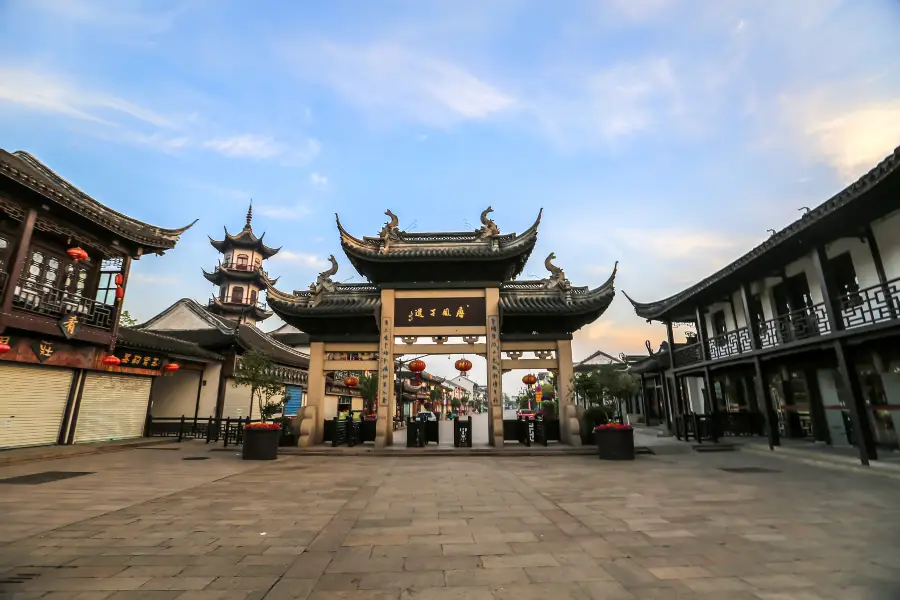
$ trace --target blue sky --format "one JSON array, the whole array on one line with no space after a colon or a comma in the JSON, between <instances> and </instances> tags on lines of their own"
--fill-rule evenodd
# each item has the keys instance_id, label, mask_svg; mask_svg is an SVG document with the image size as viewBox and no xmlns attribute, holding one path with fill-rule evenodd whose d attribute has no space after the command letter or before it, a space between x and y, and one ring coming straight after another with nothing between
<instances>
[{"instance_id":1,"label":"blue sky","mask_svg":"<svg viewBox=\"0 0 900 600\"><path fill-rule=\"evenodd\" d=\"M542 259L552 250L575 285L598 285L619 259L618 288L643 301L666 297L731 261L798 215L799 207L819 204L900 144L900 5L889 0L605 0L443 0L413 0L249 3L238 0L0 0L0 136L2 148L27 150L107 205L154 224L173 227L201 218L171 254L137 261L125 307L144 319L181 297L207 298L212 290L199 271L217 261L205 235L241 228L249 197L254 199L256 231L285 250L267 266L283 289L305 288L333 252L341 262L340 280L352 272L340 250L333 212L358 236L378 233L386 207L399 214L402 227L419 231L468 229L488 204L502 232L522 231L544 206L540 240L526 273L543 278ZM641 351L645 338L657 343L663 331L636 318L621 293L604 318L575 337L576 359L601 348L610 353Z\"/></svg>"}]
</instances>

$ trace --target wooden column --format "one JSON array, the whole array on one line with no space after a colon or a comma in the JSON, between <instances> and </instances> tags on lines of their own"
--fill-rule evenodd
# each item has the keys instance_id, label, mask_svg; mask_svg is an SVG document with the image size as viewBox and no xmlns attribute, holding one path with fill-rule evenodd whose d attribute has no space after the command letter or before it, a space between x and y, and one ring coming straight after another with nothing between
<instances>
[{"instance_id":1,"label":"wooden column","mask_svg":"<svg viewBox=\"0 0 900 600\"><path fill-rule=\"evenodd\" d=\"M644 423L646 426L650 426L649 419L649 405L646 385L645 376L642 372L640 375L640 385L642 401L642 410L644 414Z\"/></svg>"},{"instance_id":2,"label":"wooden column","mask_svg":"<svg viewBox=\"0 0 900 600\"><path fill-rule=\"evenodd\" d=\"M580 426L574 405L570 401L570 391L574 376L572 356L572 340L558 340L557 345L557 358L558 364L557 381L560 418L559 417L561 439L564 443L574 446L581 446Z\"/></svg>"},{"instance_id":3,"label":"wooden column","mask_svg":"<svg viewBox=\"0 0 900 600\"><path fill-rule=\"evenodd\" d=\"M706 321L701 311L699 306L695 308L695 317L697 329L698 340L701 345L701 356L704 362L711 360L710 355L708 332L706 326Z\"/></svg>"},{"instance_id":4,"label":"wooden column","mask_svg":"<svg viewBox=\"0 0 900 600\"><path fill-rule=\"evenodd\" d=\"M848 395L850 414L856 445L859 453L861 463L868 466L870 460L877 460L877 453L872 428L868 418L866 403L861 386L853 365L848 362L845 349L841 341L836 341L833 346L838 365L838 370L844 385L844 389Z\"/></svg>"},{"instance_id":5,"label":"wooden column","mask_svg":"<svg viewBox=\"0 0 900 600\"><path fill-rule=\"evenodd\" d=\"M674 374L675 364L675 348L672 322L666 322L667 337L667 341L669 345L669 350L670 366L673 375L674 389L674 404L673 408L677 415L684 415L684 399L681 387L678 383L678 377Z\"/></svg>"},{"instance_id":6,"label":"wooden column","mask_svg":"<svg viewBox=\"0 0 900 600\"><path fill-rule=\"evenodd\" d=\"M379 389L378 397L375 446L378 449L391 445L393 436L393 413L392 409L394 397L394 359L393 350L394 342L393 321L395 292L391 289L383 289L381 293L382 305L381 309L378 366Z\"/></svg>"},{"instance_id":7,"label":"wooden column","mask_svg":"<svg viewBox=\"0 0 900 600\"><path fill-rule=\"evenodd\" d=\"M780 445L780 436L777 425L777 415L773 403L769 387L765 379L761 362L758 356L754 356L754 361L755 375L754 380L757 399L763 403L764 409L764 417L766 421L766 428L768 441L770 449Z\"/></svg>"},{"instance_id":8,"label":"wooden column","mask_svg":"<svg viewBox=\"0 0 900 600\"><path fill-rule=\"evenodd\" d=\"M695 317L697 324L697 328L698 340L701 345L701 356L704 361L710 361L710 354L708 334L706 326L706 321L701 311L699 305L695 309ZM709 366L703 368L703 374L704 384L711 412L716 420L718 412L714 387L713 388ZM733 316L736 324L736 317L733 312ZM718 422L714 425L718 428ZM734 310L732 304L732 311Z\"/></svg>"},{"instance_id":9,"label":"wooden column","mask_svg":"<svg viewBox=\"0 0 900 600\"><path fill-rule=\"evenodd\" d=\"M757 321L756 315L751 312L750 307L750 300L751 296L749 286L746 282L741 285L741 297L745 319L748 329L748 335L750 342L750 350L755 351L760 348L759 329L759 324Z\"/></svg>"},{"instance_id":10,"label":"wooden column","mask_svg":"<svg viewBox=\"0 0 900 600\"><path fill-rule=\"evenodd\" d=\"M843 381L844 389L848 394L851 422L862 465L868 465L870 460L877 459L873 433L868 417L865 399L853 365L847 361L845 349L843 343L839 340L834 342L833 347L837 362L839 373ZM813 269L823 296L827 319L832 334L845 328L840 312L840 307L834 294L836 290L831 273L827 266L827 257L824 247L818 246L812 254Z\"/></svg>"},{"instance_id":11,"label":"wooden column","mask_svg":"<svg viewBox=\"0 0 900 600\"><path fill-rule=\"evenodd\" d=\"M109 352L112 353L115 348L120 317L123 310L125 296L124 295L127 291L128 282L130 273L131 257L127 255L123 257L122 273L123 277L123 294L122 298L116 300L115 310L113 312L113 320L111 332L111 338L109 346Z\"/></svg>"},{"instance_id":12,"label":"wooden column","mask_svg":"<svg viewBox=\"0 0 900 600\"><path fill-rule=\"evenodd\" d=\"M37 214L37 210L31 207L27 213L18 233L18 241L14 256L8 271L8 279L0 304L0 313L7 314L11 313L15 288L21 276L29 250Z\"/></svg>"},{"instance_id":13,"label":"wooden column","mask_svg":"<svg viewBox=\"0 0 900 600\"><path fill-rule=\"evenodd\" d=\"M865 236L872 258L885 300L891 318L898 318L897 307L896 307L891 294L890 288L887 283L887 277L879 247L870 222L865 229Z\"/></svg>"}]
</instances>

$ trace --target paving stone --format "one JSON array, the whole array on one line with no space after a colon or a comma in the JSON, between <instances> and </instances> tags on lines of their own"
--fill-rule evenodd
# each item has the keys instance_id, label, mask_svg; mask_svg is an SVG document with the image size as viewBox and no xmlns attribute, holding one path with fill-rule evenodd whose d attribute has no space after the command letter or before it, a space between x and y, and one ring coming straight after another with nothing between
<instances>
[{"instance_id":1,"label":"paving stone","mask_svg":"<svg viewBox=\"0 0 900 600\"><path fill-rule=\"evenodd\" d=\"M476 569L481 567L481 558L478 556L411 556L406 558L404 566L406 571L430 571L435 570L452 571L468 569Z\"/></svg>"},{"instance_id":2,"label":"paving stone","mask_svg":"<svg viewBox=\"0 0 900 600\"><path fill-rule=\"evenodd\" d=\"M529 581L524 569L518 568L496 568L492 569L477 569L449 570L444 572L446 586L453 587L468 587L472 586L479 587L485 586L495 588L516 584L521 584Z\"/></svg>"},{"instance_id":3,"label":"paving stone","mask_svg":"<svg viewBox=\"0 0 900 600\"><path fill-rule=\"evenodd\" d=\"M359 590L372 589L389 589L400 588L400 589L441 587L445 585L444 575L443 571L420 571L418 572L374 573L364 574L359 583Z\"/></svg>"}]
</instances>

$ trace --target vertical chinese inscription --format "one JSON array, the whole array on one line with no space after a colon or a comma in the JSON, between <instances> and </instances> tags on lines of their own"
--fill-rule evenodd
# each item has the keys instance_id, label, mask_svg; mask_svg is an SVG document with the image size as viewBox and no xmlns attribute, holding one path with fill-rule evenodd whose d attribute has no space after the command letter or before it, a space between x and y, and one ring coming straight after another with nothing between
<instances>
[{"instance_id":1,"label":"vertical chinese inscription","mask_svg":"<svg viewBox=\"0 0 900 600\"><path fill-rule=\"evenodd\" d=\"M387 406L392 393L393 379L393 342L392 319L389 317L383 317L382 320L379 355L379 387L380 405Z\"/></svg>"},{"instance_id":2,"label":"vertical chinese inscription","mask_svg":"<svg viewBox=\"0 0 900 600\"><path fill-rule=\"evenodd\" d=\"M488 326L487 338L488 342L488 359L490 367L490 401L492 405L499 406L501 402L501 379L502 375L501 358L501 348L499 336L499 316L494 315L487 318Z\"/></svg>"}]
</instances>

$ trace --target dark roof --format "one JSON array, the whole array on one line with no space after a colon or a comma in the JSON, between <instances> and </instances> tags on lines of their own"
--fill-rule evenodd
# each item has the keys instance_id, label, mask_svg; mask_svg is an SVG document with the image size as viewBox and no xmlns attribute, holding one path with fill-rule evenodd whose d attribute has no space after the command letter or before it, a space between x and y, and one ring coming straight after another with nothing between
<instances>
[{"instance_id":1,"label":"dark roof","mask_svg":"<svg viewBox=\"0 0 900 600\"><path fill-rule=\"evenodd\" d=\"M234 315L240 319L240 316L248 312L258 321L262 321L272 316L272 311L267 310L259 303L248 304L240 303L233 303L226 300L223 301L216 297L212 297L206 309L214 314L225 316Z\"/></svg>"},{"instance_id":2,"label":"dark roof","mask_svg":"<svg viewBox=\"0 0 900 600\"><path fill-rule=\"evenodd\" d=\"M658 351L642 358L642 360L631 363L628 368L628 371L635 374L643 374L656 373L664 371L670 367L668 342L664 341L660 345ZM686 343L675 343L676 350L687 345ZM645 343L650 351L650 344L649 341Z\"/></svg>"},{"instance_id":3,"label":"dark roof","mask_svg":"<svg viewBox=\"0 0 900 600\"><path fill-rule=\"evenodd\" d=\"M252 201L247 213L245 226L237 235L233 235L228 232L227 228L224 228L225 234L225 238L219 241L209 238L212 246L220 252L224 253L232 249L241 249L258 251L265 258L269 258L279 252L280 248L273 248L268 246L263 243L265 233L261 236L257 237L252 230Z\"/></svg>"},{"instance_id":4,"label":"dark roof","mask_svg":"<svg viewBox=\"0 0 900 600\"><path fill-rule=\"evenodd\" d=\"M138 220L113 210L94 199L61 177L27 152L19 151L10 153L0 148L0 175L5 177L39 194L43 197L91 221L118 237L131 242L138 246L157 252L174 248L181 234L190 228L196 221L182 228L172 229L161 228Z\"/></svg>"},{"instance_id":5,"label":"dark roof","mask_svg":"<svg viewBox=\"0 0 900 600\"><path fill-rule=\"evenodd\" d=\"M571 333L600 317L611 303L615 295L614 284L617 266L606 282L594 289L570 286L567 281L564 287L549 287L547 281L526 281L505 283L500 288L501 333ZM381 310L380 289L377 285L334 283L334 292L306 290L288 294L269 286L267 293L268 304L284 321L313 336L328 333L379 333L376 317Z\"/></svg>"},{"instance_id":6,"label":"dark roof","mask_svg":"<svg viewBox=\"0 0 900 600\"><path fill-rule=\"evenodd\" d=\"M285 333L271 332L269 335L280 342L289 346L308 346L310 343L310 339L309 335L303 332L290 333Z\"/></svg>"},{"instance_id":7,"label":"dark roof","mask_svg":"<svg viewBox=\"0 0 900 600\"><path fill-rule=\"evenodd\" d=\"M491 235L480 230L469 232L408 233L395 228L383 237L366 237L359 239L351 235L342 227L339 217L335 215L343 250L353 266L360 274L375 283L418 282L470 280L476 268L479 280L498 282L512 280L521 273L536 243L542 210L533 225L521 234Z\"/></svg>"},{"instance_id":8,"label":"dark roof","mask_svg":"<svg viewBox=\"0 0 900 600\"><path fill-rule=\"evenodd\" d=\"M207 272L201 268L204 278L211 283L215 285L221 285L226 282L234 281L251 282L255 283L263 288L266 286L266 275L261 268L245 269L241 269L229 268L218 265L213 272ZM270 281L274 284L277 283L278 277Z\"/></svg>"},{"instance_id":9,"label":"dark roof","mask_svg":"<svg viewBox=\"0 0 900 600\"><path fill-rule=\"evenodd\" d=\"M195 343L209 350L222 350L235 346L244 350L257 350L279 364L303 368L308 368L309 356L294 349L273 338L252 325L237 323L213 314L191 299L182 299L171 306L149 321L136 327L143 331L156 321L180 306L185 306L209 325L208 329L166 330L164 335Z\"/></svg>"},{"instance_id":10,"label":"dark roof","mask_svg":"<svg viewBox=\"0 0 900 600\"><path fill-rule=\"evenodd\" d=\"M734 262L687 289L663 300L647 303L638 302L626 295L640 318L679 321L694 321L694 305L703 304L729 293L742 282L756 280L774 269L809 253L817 245L829 242L842 235L855 236L859 227L900 208L900 146L875 167L855 182L780 231Z\"/></svg>"},{"instance_id":11,"label":"dark roof","mask_svg":"<svg viewBox=\"0 0 900 600\"><path fill-rule=\"evenodd\" d=\"M223 356L217 353L206 350L196 343L149 331L120 326L117 332L117 345L130 348L159 351L191 358L196 358L204 360L220 361L225 360Z\"/></svg>"},{"instance_id":12,"label":"dark roof","mask_svg":"<svg viewBox=\"0 0 900 600\"><path fill-rule=\"evenodd\" d=\"M617 263L608 280L596 288L581 287L549 288L546 281L528 281L505 283L500 287L500 297L501 333L555 333L562 332L571 333L594 321L604 313L611 303L615 295L614 285L617 268Z\"/></svg>"}]
</instances>

